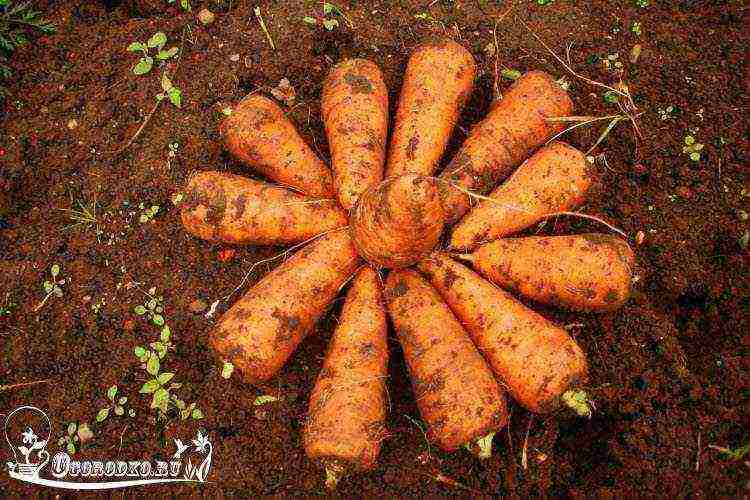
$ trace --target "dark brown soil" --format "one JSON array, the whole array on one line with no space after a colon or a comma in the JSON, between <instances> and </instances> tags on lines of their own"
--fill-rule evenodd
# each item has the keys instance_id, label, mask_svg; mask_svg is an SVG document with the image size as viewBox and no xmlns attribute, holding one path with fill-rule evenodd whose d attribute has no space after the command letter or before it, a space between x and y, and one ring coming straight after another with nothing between
<instances>
[{"instance_id":1,"label":"dark brown soil","mask_svg":"<svg viewBox=\"0 0 750 500\"><path fill-rule=\"evenodd\" d=\"M218 14L212 26L195 25L194 17L169 6L142 14L135 5L167 2L37 2L59 28L57 34L37 39L15 53L8 97L0 114L0 300L17 305L0 320L0 385L49 379L48 383L0 391L0 413L29 403L47 410L54 429L52 452L69 421L90 422L96 435L75 456L133 459L172 456L174 437L187 438L204 426L215 446L211 482L198 490L203 494L317 494L323 492L322 472L305 458L299 428L336 317L333 312L303 344L281 373L264 387L253 387L219 377L220 365L206 345L207 332L232 300L221 302L213 319L191 311L197 298L208 304L234 290L251 263L279 252L277 248L239 247L234 254L186 234L170 200L191 172L210 168L248 173L224 153L217 131L221 105L256 90L267 92L286 76L296 90L297 103L286 110L321 157L328 158L318 102L325 72L345 55L372 58L384 71L394 109L408 52L424 37L445 31L473 50L481 73L445 162L454 154L469 127L484 115L492 99L494 59L485 54L495 20L511 3L491 0L437 1L428 11L444 25L414 18L429 1L340 1L355 29L341 25L331 32L301 22L321 7L313 1L258 2L278 49L272 51L251 10L256 2L234 0L230 11L205 1ZM643 138L636 147L630 127L622 123L604 142L603 186L582 211L603 216L633 237L643 230L636 294L621 311L596 317L533 306L572 331L589 356L596 413L590 421L564 416L533 416L514 404L509 428L495 438L493 458L481 464L463 450L449 455L427 446L419 429L409 420L419 418L399 346L391 339L389 431L376 470L343 480L338 493L345 496L486 495L747 495L749 466L710 447L737 448L748 443L748 256L738 240L750 227L740 211L750 212L747 143L747 14L741 2L677 0L640 8L630 1L555 2L545 6L526 0L514 2L515 12L560 54L570 42L574 68L611 84L613 76L588 57L618 53L639 109ZM160 439L148 399L137 393L146 376L132 350L157 338L158 330L132 312L145 298L131 283L163 293L176 348L163 362L183 385L179 393L204 411L202 422L173 420ZM158 73L137 77L130 71L137 58L125 48L161 29L176 43L187 23L193 24L174 83L184 90L182 110L163 102L139 138L121 155L111 154L129 140L151 109L159 86ZM566 72L537 44L511 12L497 27L501 68L545 70L558 77ZM601 90L569 76L577 114L603 115L616 109L603 101ZM112 416L100 425L92 423L112 383L128 394L137 412L135 419ZM65 229L72 200L97 200L102 234L90 228ZM60 264L64 298L52 297L37 311L51 264ZM541 229L546 235L601 230L587 221L560 220ZM692 162L681 148L689 128L704 146L701 162ZM0 474L0 493L24 496L39 491ZM190 494L194 487L146 487L135 494ZM139 223L139 203L161 206L152 223ZM568 139L584 150L598 135L584 130ZM252 402L264 393L282 400L256 408ZM636 42L644 47L636 65L627 61ZM681 110L663 121L658 110L671 105ZM628 30L633 20L642 23L640 38ZM105 302L96 315L91 306L104 297ZM168 144L180 145L170 162ZM440 480L445 476L467 489ZM262 265L253 280L269 270Z\"/></svg>"}]
</instances>

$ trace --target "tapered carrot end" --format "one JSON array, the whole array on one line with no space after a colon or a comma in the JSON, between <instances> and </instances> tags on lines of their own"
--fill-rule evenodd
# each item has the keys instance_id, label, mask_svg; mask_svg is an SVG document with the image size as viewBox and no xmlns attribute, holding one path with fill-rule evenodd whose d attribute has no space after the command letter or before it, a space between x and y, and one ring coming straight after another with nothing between
<instances>
[{"instance_id":1,"label":"tapered carrot end","mask_svg":"<svg viewBox=\"0 0 750 500\"><path fill-rule=\"evenodd\" d=\"M582 417L591 418L594 407L593 403L586 392L582 390L575 390L571 389L562 394L562 402L569 408L575 412L578 416Z\"/></svg>"}]
</instances>

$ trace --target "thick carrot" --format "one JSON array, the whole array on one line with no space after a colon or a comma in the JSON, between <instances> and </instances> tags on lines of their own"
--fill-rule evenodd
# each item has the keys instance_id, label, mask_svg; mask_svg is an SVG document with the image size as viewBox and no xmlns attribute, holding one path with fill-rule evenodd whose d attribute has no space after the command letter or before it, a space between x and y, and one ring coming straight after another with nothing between
<instances>
[{"instance_id":1,"label":"thick carrot","mask_svg":"<svg viewBox=\"0 0 750 500\"><path fill-rule=\"evenodd\" d=\"M580 400L582 393L576 388L586 380L587 365L584 353L566 331L556 326L471 270L444 254L436 252L420 262L418 268L424 273L471 335L474 342L500 380L517 402L528 409L537 412L546 412L555 408L561 403ZM591 411L587 404L573 408L582 416L590 416Z\"/></svg>"},{"instance_id":2,"label":"thick carrot","mask_svg":"<svg viewBox=\"0 0 750 500\"><path fill-rule=\"evenodd\" d=\"M313 199L295 193L286 189L232 174L214 171L204 171L190 178L185 189L186 199L180 206L182 223L188 232L204 240L246 244L275 245L298 243L329 230L348 225L347 215L333 199Z\"/></svg>"},{"instance_id":3,"label":"thick carrot","mask_svg":"<svg viewBox=\"0 0 750 500\"><path fill-rule=\"evenodd\" d=\"M490 455L492 435L506 424L508 416L504 394L486 363L471 341L467 333L435 290L420 274L413 270L391 271L386 283L386 298L391 319L406 360L419 410L428 427L428 439L435 442L444 450L451 451L463 445L478 444L480 457L484 458Z\"/></svg>"},{"instance_id":4,"label":"thick carrot","mask_svg":"<svg viewBox=\"0 0 750 500\"><path fill-rule=\"evenodd\" d=\"M334 176L334 187L341 205L348 210L352 209L360 194L370 187L376 185L382 180L388 127L388 93L380 70L375 63L364 59L350 59L337 64L329 73L324 83L321 108L329 145Z\"/></svg>"},{"instance_id":5,"label":"thick carrot","mask_svg":"<svg viewBox=\"0 0 750 500\"><path fill-rule=\"evenodd\" d=\"M327 166L321 161L299 135L294 126L279 107L271 100L256 93L244 99L234 107L230 115L221 123L220 128L227 149L235 158L269 178L280 183L294 188L308 195L329 198L334 196L331 173Z\"/></svg>"},{"instance_id":6,"label":"thick carrot","mask_svg":"<svg viewBox=\"0 0 750 500\"><path fill-rule=\"evenodd\" d=\"M416 48L410 57L406 68L390 146L386 177L410 173L428 176L433 174L443 153L465 103L472 90L476 69L473 57L467 49L448 38L440 38L422 44Z\"/></svg>"},{"instance_id":7,"label":"thick carrot","mask_svg":"<svg viewBox=\"0 0 750 500\"><path fill-rule=\"evenodd\" d=\"M346 469L361 470L372 469L379 454L381 442L385 436L387 362L388 358L386 316L380 276L368 265L357 274L349 291L327 354L310 399L308 416L303 433L304 448L309 459L322 463L326 470L328 487L333 488Z\"/></svg>"},{"instance_id":8,"label":"thick carrot","mask_svg":"<svg viewBox=\"0 0 750 500\"><path fill-rule=\"evenodd\" d=\"M336 230L320 237L299 251L256 284L224 314L210 335L210 342L220 355L239 369L246 381L253 383L267 380L277 373L296 348L302 338L313 326L336 295L339 289L354 272L361 262L346 230Z\"/></svg>"},{"instance_id":9,"label":"thick carrot","mask_svg":"<svg viewBox=\"0 0 750 500\"><path fill-rule=\"evenodd\" d=\"M556 212L567 211L583 203L586 193L595 180L595 170L580 151L562 142L555 142L541 149L519 167L508 180L496 188L489 196L490 200L481 200L454 228L451 235L450 244L453 249L462 250L472 249L481 243L509 235L531 226L550 214Z\"/></svg>"},{"instance_id":10,"label":"thick carrot","mask_svg":"<svg viewBox=\"0 0 750 500\"><path fill-rule=\"evenodd\" d=\"M515 291L534 300L577 310L596 311L611 311L621 306L629 297L635 255L624 240L606 234L590 233L581 235L501 239L485 244L472 253L460 257L471 262L475 269L499 286Z\"/></svg>"},{"instance_id":11,"label":"thick carrot","mask_svg":"<svg viewBox=\"0 0 750 500\"><path fill-rule=\"evenodd\" d=\"M424 256L430 253L437 243L443 228L444 215L439 191L435 178L407 174L387 179L377 186L368 190L360 197L350 218L350 228L353 239L361 256L373 265L391 268L406 267L418 261Z\"/></svg>"},{"instance_id":12,"label":"thick carrot","mask_svg":"<svg viewBox=\"0 0 750 500\"><path fill-rule=\"evenodd\" d=\"M462 147L442 174L442 178L467 190L485 195L503 179L534 150L556 134L564 130L565 123L548 121L548 118L566 116L572 114L573 104L566 92L546 73L539 71L531 71L519 78L500 100L495 103L486 117L473 128ZM446 207L450 223L457 220L471 207L471 200L467 195L457 190L447 191Z\"/></svg>"}]
</instances>

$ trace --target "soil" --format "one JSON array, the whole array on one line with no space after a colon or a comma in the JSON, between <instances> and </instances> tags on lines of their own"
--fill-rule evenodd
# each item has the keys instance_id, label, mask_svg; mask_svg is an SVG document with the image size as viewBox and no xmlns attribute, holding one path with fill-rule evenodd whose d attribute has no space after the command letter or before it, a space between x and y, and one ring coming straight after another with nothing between
<instances>
[{"instance_id":1,"label":"soil","mask_svg":"<svg viewBox=\"0 0 750 500\"><path fill-rule=\"evenodd\" d=\"M486 53L496 20L512 3L481 0L423 2L346 0L339 3L354 27L342 22L332 31L302 22L306 15L322 16L320 2L194 2L192 14L161 1L41 1L36 3L58 26L57 34L37 37L13 54L9 93L0 112L0 293L9 312L0 318L0 385L45 381L36 385L1 389L0 413L26 404L43 408L52 419L51 453L70 422L89 422L95 437L78 448L75 458L170 458L175 437L185 440L203 427L215 447L209 483L199 486L142 486L142 494L323 494L322 471L304 457L299 427L335 321L338 303L272 382L257 388L220 376L221 366L207 346L206 334L236 297L224 301L253 263L278 253L280 248L230 247L202 242L184 232L171 199L192 172L211 168L250 174L224 152L217 132L222 106L256 90L267 93L286 77L296 92L296 102L285 110L320 156L329 159L319 104L324 75L341 57L372 58L384 71L394 112L408 52L425 37L446 32L472 50L480 69L476 85L443 163L451 159L470 127L486 113L492 100L495 59ZM510 425L494 439L493 458L481 463L463 450L448 455L428 445L413 421L420 420L400 348L390 340L388 436L375 470L343 479L337 492L343 496L490 495L747 495L748 462L731 458L711 446L735 449L748 443L748 284L747 251L740 238L748 232L747 77L748 14L741 2L677 0L640 7L630 1L554 2L544 6L524 0L497 27L499 69L542 69L559 78L567 73L524 29L521 18L560 55L570 43L574 68L610 85L618 79L593 57L618 53L626 81L642 114L637 120L643 135L636 145L632 128L623 121L600 145L602 186L581 210L604 217L632 237L642 231L635 294L620 311L601 315L572 313L532 304L537 310L570 330L590 358L590 387L597 409L590 421L565 415L533 415L513 403ZM184 385L176 392L203 411L202 421L173 419L159 432L147 397L137 393L147 376L132 349L158 339L159 329L133 312L151 286L164 296L164 314L175 344L162 363ZM184 38L184 55L168 67L184 96L181 110L164 101L131 146L117 155L151 111L161 87L157 71L138 77L130 71L138 57L125 48L157 31L166 32L172 45ZM602 99L603 90L567 75L577 115L606 115L617 109ZM94 419L113 383L128 396L136 417L112 416L98 425ZM96 201L99 226L72 227L68 211L78 202ZM558 218L541 229L542 234L563 234L603 229L588 221ZM60 265L63 297L51 296L40 308L52 264ZM0 494L27 495L42 491L1 474ZM583 128L566 138L585 151L602 128ZM697 163L682 150L688 133L705 146ZM257 3L277 48L272 50L252 11ZM216 12L216 22L202 27L194 18L203 5ZM151 221L140 223L141 205L161 207ZM239 294L276 264L258 266ZM280 400L255 407L258 395L274 395ZM635 65L627 60L635 43L643 47ZM207 319L203 308L220 299L215 315ZM634 20L642 24L640 37L629 30ZM428 11L434 21L414 17Z\"/></svg>"}]
</instances>

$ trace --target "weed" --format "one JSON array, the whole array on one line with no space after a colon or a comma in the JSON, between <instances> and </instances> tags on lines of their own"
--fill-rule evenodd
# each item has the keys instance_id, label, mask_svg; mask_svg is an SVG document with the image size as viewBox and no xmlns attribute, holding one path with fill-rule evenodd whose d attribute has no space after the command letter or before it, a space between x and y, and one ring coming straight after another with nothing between
<instances>
[{"instance_id":1,"label":"weed","mask_svg":"<svg viewBox=\"0 0 750 500\"><path fill-rule=\"evenodd\" d=\"M637 36L641 36L642 34L642 24L639 22L635 21L631 23L630 31Z\"/></svg>"},{"instance_id":2,"label":"weed","mask_svg":"<svg viewBox=\"0 0 750 500\"><path fill-rule=\"evenodd\" d=\"M143 224L153 220L153 219L161 208L157 205L153 205L147 208L146 208L144 203L140 203L139 207L142 211L139 217L139 222Z\"/></svg>"},{"instance_id":3,"label":"weed","mask_svg":"<svg viewBox=\"0 0 750 500\"><path fill-rule=\"evenodd\" d=\"M709 447L718 451L723 454L729 459L737 461L742 460L750 451L750 443L748 443L743 446L733 450L728 448L723 447L714 445L709 445Z\"/></svg>"},{"instance_id":4,"label":"weed","mask_svg":"<svg viewBox=\"0 0 750 500\"><path fill-rule=\"evenodd\" d=\"M143 75L149 73L154 65L154 57L158 62L163 62L178 56L180 50L176 45L165 50L164 48L167 42L167 36L162 32L157 32L145 43L138 41L132 43L126 48L130 52L141 52L142 56L132 70L135 75ZM163 72L161 79L162 92L156 95L157 102L167 97L174 106L181 107L181 102L182 94L180 89L173 84L166 72ZM155 49L156 53L153 58L150 54L151 49Z\"/></svg>"},{"instance_id":5,"label":"weed","mask_svg":"<svg viewBox=\"0 0 750 500\"><path fill-rule=\"evenodd\" d=\"M156 326L164 326L165 321L163 315L163 296L153 297L156 292L156 288L151 288L147 294L149 300L148 300L143 304L135 307L134 312L139 316L147 316ZM168 326L163 327L168 330ZM166 333L167 337L169 337L169 333Z\"/></svg>"},{"instance_id":6,"label":"weed","mask_svg":"<svg viewBox=\"0 0 750 500\"><path fill-rule=\"evenodd\" d=\"M9 290L5 295L5 299L2 305L0 305L0 317L5 316L9 316L15 311L17 307L17 303L13 301L12 295Z\"/></svg>"},{"instance_id":7,"label":"weed","mask_svg":"<svg viewBox=\"0 0 750 500\"><path fill-rule=\"evenodd\" d=\"M331 31L340 25L340 24L336 16L340 17L349 28L354 29L354 25L337 5L327 2L323 2L323 15L314 17L312 16L305 16L302 21L311 25L317 25L319 22L326 30Z\"/></svg>"},{"instance_id":8,"label":"weed","mask_svg":"<svg viewBox=\"0 0 750 500\"><path fill-rule=\"evenodd\" d=\"M58 209L66 213L71 223L63 228L63 230L78 228L85 229L94 228L97 239L104 233L97 215L98 205L96 197L87 203L78 200L76 203L79 208L74 208L73 198L71 194L71 208L63 209Z\"/></svg>"},{"instance_id":9,"label":"weed","mask_svg":"<svg viewBox=\"0 0 750 500\"><path fill-rule=\"evenodd\" d=\"M37 30L44 34L50 34L55 32L56 28L54 24L43 19L40 12L33 10L31 1L21 2L14 2L10 0L0 0L0 81L10 78L12 72L9 66L5 64L13 51L28 42L26 36L29 31ZM0 100L7 94L4 86L0 83Z\"/></svg>"},{"instance_id":10,"label":"weed","mask_svg":"<svg viewBox=\"0 0 750 500\"><path fill-rule=\"evenodd\" d=\"M543 6L552 4L555 1L553 0L536 0L536 3L539 5Z\"/></svg>"},{"instance_id":11,"label":"weed","mask_svg":"<svg viewBox=\"0 0 750 500\"><path fill-rule=\"evenodd\" d=\"M121 416L125 414L125 405L129 399L125 396L117 398L118 388L115 384L107 389L107 397L110 401L110 405L100 410L96 417L96 423L102 422L109 416L112 411L116 416ZM128 408L128 414L131 418L135 416L135 410L132 408Z\"/></svg>"},{"instance_id":12,"label":"weed","mask_svg":"<svg viewBox=\"0 0 750 500\"><path fill-rule=\"evenodd\" d=\"M53 295L58 298L63 298L63 292L62 287L66 280L62 279L58 281L57 278L60 272L60 267L57 263L50 268L51 280L44 280L42 287L46 293L46 294L42 301L37 306L34 311L37 311L42 308L48 299Z\"/></svg>"},{"instance_id":13,"label":"weed","mask_svg":"<svg viewBox=\"0 0 750 500\"><path fill-rule=\"evenodd\" d=\"M641 8L645 8L649 6L650 5L650 1L648 0L634 0L635 5Z\"/></svg>"},{"instance_id":14,"label":"weed","mask_svg":"<svg viewBox=\"0 0 750 500\"><path fill-rule=\"evenodd\" d=\"M514 81L521 77L521 72L517 70L513 69L509 69L505 68L507 69L503 69L500 73L502 77L508 80Z\"/></svg>"},{"instance_id":15,"label":"weed","mask_svg":"<svg viewBox=\"0 0 750 500\"><path fill-rule=\"evenodd\" d=\"M58 443L59 446L65 446L67 451L70 456L76 453L76 444L79 440L77 433L78 425L74 422L70 422L67 428L67 432L63 436L59 438Z\"/></svg>"},{"instance_id":16,"label":"weed","mask_svg":"<svg viewBox=\"0 0 750 500\"><path fill-rule=\"evenodd\" d=\"M696 139L693 134L697 132L697 129L691 129L691 134L685 135L684 140L683 153L688 154L690 159L695 162L699 162L701 159L701 152L705 146L701 143L696 142Z\"/></svg>"},{"instance_id":17,"label":"weed","mask_svg":"<svg viewBox=\"0 0 750 500\"><path fill-rule=\"evenodd\" d=\"M192 8L189 0L180 0L180 5L182 9L188 12L192 10ZM173 5L176 3L176 0L167 0L168 4Z\"/></svg>"}]
</instances>

